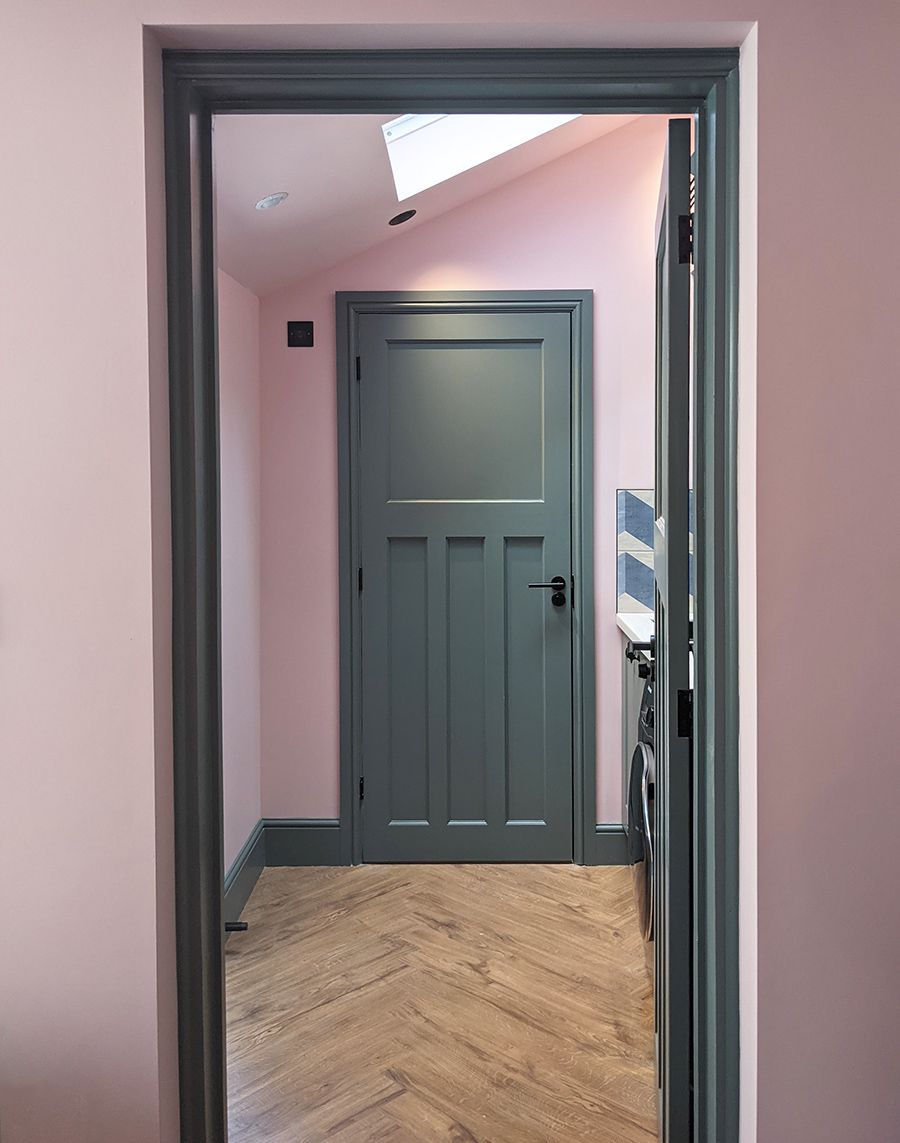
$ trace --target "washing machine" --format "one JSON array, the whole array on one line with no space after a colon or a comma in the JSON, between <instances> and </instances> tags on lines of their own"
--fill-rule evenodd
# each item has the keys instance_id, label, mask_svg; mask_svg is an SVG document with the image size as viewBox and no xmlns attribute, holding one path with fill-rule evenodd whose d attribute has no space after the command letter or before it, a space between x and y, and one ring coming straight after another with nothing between
<instances>
[{"instance_id":1,"label":"washing machine","mask_svg":"<svg viewBox=\"0 0 900 1143\"><path fill-rule=\"evenodd\" d=\"M638 719L637 742L631 757L628 776L627 820L626 824L629 860L632 870L635 898L642 935L647 942L654 939L655 873L655 797L656 781L654 751L653 662L649 660L649 668L643 689Z\"/></svg>"}]
</instances>

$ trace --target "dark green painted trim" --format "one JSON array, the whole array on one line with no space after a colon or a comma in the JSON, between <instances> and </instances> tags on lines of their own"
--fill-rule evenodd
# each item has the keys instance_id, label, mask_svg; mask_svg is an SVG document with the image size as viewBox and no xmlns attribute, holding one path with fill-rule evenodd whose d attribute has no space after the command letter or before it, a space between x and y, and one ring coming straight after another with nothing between
<instances>
[{"instance_id":1,"label":"dark green painted trim","mask_svg":"<svg viewBox=\"0 0 900 1143\"><path fill-rule=\"evenodd\" d=\"M574 803L573 860L578 864L589 864L591 850L595 848L596 788L596 648L594 570L594 337L593 292L571 295L584 300L572 310L572 348L571 519L572 569L575 578L573 620L573 677L572 710L574 769Z\"/></svg>"},{"instance_id":2,"label":"dark green painted trim","mask_svg":"<svg viewBox=\"0 0 900 1143\"><path fill-rule=\"evenodd\" d=\"M225 920L237 920L263 868L286 866L326 865L337 866L350 864L343 860L340 847L340 823L338 819L260 819L230 867L225 879ZM627 865L625 833L622 825L598 825L593 826L585 847L585 865Z\"/></svg>"},{"instance_id":3,"label":"dark green painted trim","mask_svg":"<svg viewBox=\"0 0 900 1143\"><path fill-rule=\"evenodd\" d=\"M698 1033L695 1138L699 1143L733 1143L737 1138L738 1067L737 916L737 700L736 515L737 50L606 51L300 52L164 53L169 306L173 585L173 699L175 795L176 909L182 1143L225 1143L225 1111L221 781L218 588L219 582L215 303L211 145L211 115L218 111L392 112L485 110L696 113L700 148L696 338L698 358L695 459L708 481L697 487L698 588L707 594L698 604L696 639L704 664L697 680L695 725L699 868L694 871L698 905Z\"/></svg>"},{"instance_id":4,"label":"dark green painted trim","mask_svg":"<svg viewBox=\"0 0 900 1143\"><path fill-rule=\"evenodd\" d=\"M583 864L591 866L623 866L628 865L627 844L624 826L616 824L596 824L588 840Z\"/></svg>"},{"instance_id":5,"label":"dark green painted trim","mask_svg":"<svg viewBox=\"0 0 900 1143\"><path fill-rule=\"evenodd\" d=\"M266 818L258 821L227 872L224 883L224 920L238 920L263 869L268 867L321 865L332 866L342 865L339 841L339 823L337 819L280 819Z\"/></svg>"},{"instance_id":6,"label":"dark green painted trim","mask_svg":"<svg viewBox=\"0 0 900 1143\"><path fill-rule=\"evenodd\" d=\"M594 517L593 430L593 295L591 291L521 290L513 291L389 291L337 292L335 299L338 408L340 682L342 855L355 864L363 860L357 793L362 770L359 756L361 673L358 650L361 639L360 598L357 581L359 558L358 482L359 400L355 368L358 316L363 313L452 312L456 308L569 313L571 324L571 484L572 490L571 563L575 584L572 636L573 800L573 854L576 864L589 864L588 855L594 851L596 771L595 748L595 658L593 521Z\"/></svg>"},{"instance_id":7,"label":"dark green painted trim","mask_svg":"<svg viewBox=\"0 0 900 1143\"><path fill-rule=\"evenodd\" d=\"M489 105L494 110L675 113L696 111L717 78L726 76L737 64L737 51L728 49L658 50L600 49L506 50L458 49L447 50L248 52L173 51L164 54L170 73L202 90L205 100L218 111L402 112L414 104L420 111L480 111Z\"/></svg>"},{"instance_id":8,"label":"dark green painted trim","mask_svg":"<svg viewBox=\"0 0 900 1143\"><path fill-rule=\"evenodd\" d=\"M694 480L697 526L695 542L696 594L694 628L695 649L694 796L694 968L695 1138L706 1143L737 1140L739 1127L738 826L738 582L737 571L738 131L739 74L736 67L716 80L700 111L696 270L698 295L705 301L697 310L695 333L696 354Z\"/></svg>"},{"instance_id":9,"label":"dark green painted trim","mask_svg":"<svg viewBox=\"0 0 900 1143\"><path fill-rule=\"evenodd\" d=\"M357 652L360 642L357 569L360 564L355 506L357 502L357 450L351 443L359 440L358 401L350 377L356 378L351 348L356 339L355 329L351 329L351 312L337 294L335 307L336 327L336 361L339 546L339 699L341 852L342 864L359 864L362 860L362 845L358 791L361 772L356 745L361 739L360 707L357 697L361 692L361 657Z\"/></svg>"},{"instance_id":10,"label":"dark green painted trim","mask_svg":"<svg viewBox=\"0 0 900 1143\"><path fill-rule=\"evenodd\" d=\"M342 865L339 837L339 823L337 819L259 819L226 874L224 884L224 920L238 920L264 868L284 866Z\"/></svg>"},{"instance_id":11,"label":"dark green painted trim","mask_svg":"<svg viewBox=\"0 0 900 1143\"><path fill-rule=\"evenodd\" d=\"M293 866L335 866L349 864L341 860L340 825L337 819L268 819L264 820L266 867Z\"/></svg>"},{"instance_id":12,"label":"dark green painted trim","mask_svg":"<svg viewBox=\"0 0 900 1143\"><path fill-rule=\"evenodd\" d=\"M224 883L224 921L233 921L238 919L266 863L266 849L264 823L261 818L254 827L244 845L232 863L226 875Z\"/></svg>"},{"instance_id":13,"label":"dark green painted trim","mask_svg":"<svg viewBox=\"0 0 900 1143\"><path fill-rule=\"evenodd\" d=\"M223 1143L227 1136L225 1054L221 718L217 345L212 173L211 113L199 90L167 68L164 75L171 485L173 756L180 1131L183 1143Z\"/></svg>"}]
</instances>

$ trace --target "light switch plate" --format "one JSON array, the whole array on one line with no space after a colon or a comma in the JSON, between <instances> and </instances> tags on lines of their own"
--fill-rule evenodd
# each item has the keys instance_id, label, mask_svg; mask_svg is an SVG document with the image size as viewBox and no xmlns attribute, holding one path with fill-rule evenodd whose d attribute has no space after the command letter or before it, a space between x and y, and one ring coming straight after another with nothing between
<instances>
[{"instance_id":1,"label":"light switch plate","mask_svg":"<svg viewBox=\"0 0 900 1143\"><path fill-rule=\"evenodd\" d=\"M314 344L313 321L288 321L287 326L287 341L288 347L312 347Z\"/></svg>"}]
</instances>

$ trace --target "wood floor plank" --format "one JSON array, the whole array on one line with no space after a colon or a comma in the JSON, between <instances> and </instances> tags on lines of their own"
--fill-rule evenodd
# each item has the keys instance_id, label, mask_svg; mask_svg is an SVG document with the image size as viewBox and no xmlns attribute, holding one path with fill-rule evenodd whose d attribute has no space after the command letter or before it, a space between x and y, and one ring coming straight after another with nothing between
<instances>
[{"instance_id":1,"label":"wood floor plank","mask_svg":"<svg viewBox=\"0 0 900 1143\"><path fill-rule=\"evenodd\" d=\"M463 1143L650 1143L657 1138L651 988L626 869L528 865L392 866L347 868L265 869L242 915L250 930L230 937L227 948L229 1143L358 1143L427 1143L443 1139Z\"/></svg>"}]
</instances>

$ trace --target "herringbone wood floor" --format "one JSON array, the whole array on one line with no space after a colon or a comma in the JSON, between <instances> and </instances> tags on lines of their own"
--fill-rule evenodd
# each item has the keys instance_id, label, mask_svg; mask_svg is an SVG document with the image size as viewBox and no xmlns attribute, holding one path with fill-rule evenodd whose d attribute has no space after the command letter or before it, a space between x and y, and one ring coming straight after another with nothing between
<instances>
[{"instance_id":1,"label":"herringbone wood floor","mask_svg":"<svg viewBox=\"0 0 900 1143\"><path fill-rule=\"evenodd\" d=\"M657 1138L651 991L632 901L629 869L546 865L392 866L265 870L243 914L250 932L232 935L226 945L230 1143L311 1143L325 1139L353 1143L428 1143L439 1140L478 1143L568 1143L646 1143Z\"/></svg>"}]
</instances>

